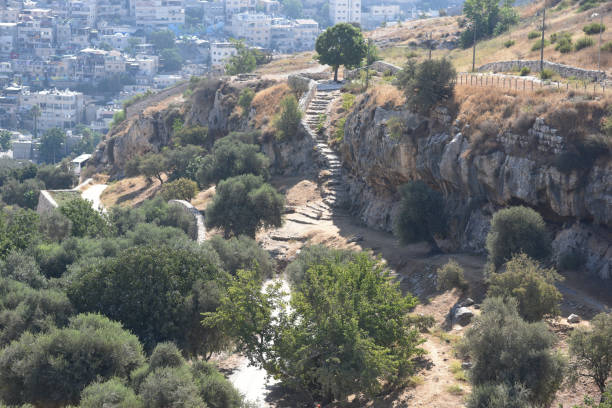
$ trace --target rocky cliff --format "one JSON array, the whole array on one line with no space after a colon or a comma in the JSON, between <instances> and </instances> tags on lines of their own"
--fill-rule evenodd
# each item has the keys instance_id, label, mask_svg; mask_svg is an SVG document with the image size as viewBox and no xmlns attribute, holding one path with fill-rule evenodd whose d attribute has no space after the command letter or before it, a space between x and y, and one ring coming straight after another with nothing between
<instances>
[{"instance_id":1,"label":"rocky cliff","mask_svg":"<svg viewBox=\"0 0 612 408\"><path fill-rule=\"evenodd\" d=\"M473 124L462 122L462 107L438 108L427 118L400 108L385 108L371 101L373 97L365 96L347 118L341 151L344 163L348 169L352 210L367 225L389 231L398 207L398 187L410 180L421 179L445 194L451 226L450 239L440 241L440 246L450 250L484 251L484 243L492 212L504 206L522 204L537 209L549 223L555 234L554 249L556 259L570 252L580 252L585 258L587 268L603 278L612 278L612 164L609 153L598 156L586 169L579 166L574 170L559 170L558 158L562 156L571 161L569 139L539 116L521 131L500 125L489 133L489 139L477 142Z\"/></svg>"}]
</instances>

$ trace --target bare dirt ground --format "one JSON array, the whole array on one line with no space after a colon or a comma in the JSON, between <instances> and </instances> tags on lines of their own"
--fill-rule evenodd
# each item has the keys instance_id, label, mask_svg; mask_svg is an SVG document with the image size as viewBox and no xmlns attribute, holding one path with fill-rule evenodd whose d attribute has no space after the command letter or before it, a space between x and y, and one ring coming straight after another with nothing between
<instances>
[{"instance_id":1,"label":"bare dirt ground","mask_svg":"<svg viewBox=\"0 0 612 408\"><path fill-rule=\"evenodd\" d=\"M161 185L159 180L148 180L143 176L138 176L119 180L110 184L102 193L100 198L103 206L107 208L114 206L136 206L148 199L152 198L159 189Z\"/></svg>"},{"instance_id":2,"label":"bare dirt ground","mask_svg":"<svg viewBox=\"0 0 612 408\"><path fill-rule=\"evenodd\" d=\"M478 303L484 298L486 290L482 271L486 261L485 257L462 254L446 254L430 255L430 248L425 244L400 246L391 234L366 228L348 215L335 210L329 219L312 219L299 214L304 210L309 210L322 200L316 182L298 177L286 178L274 178L271 183L285 194L288 206L293 207L293 212L286 215L284 225L280 228L259 233L258 239L264 247L289 262L304 245L323 244L333 247L368 251L381 257L397 275L402 290L417 295L421 301L414 312L434 316L436 323L429 333L424 334L425 342L422 347L428 352L411 384L398 392L373 401L353 400L350 407L426 407L447 408L464 406L464 398L470 391L470 386L464 379L453 351L453 346L466 329L459 326L448 327L448 311L460 300L470 296ZM609 291L595 290L585 280L570 276L560 287L565 296L562 305L562 317L575 312L587 319L602 310L609 309L612 304ZM464 269L470 287L465 294L457 291L443 292L437 291L435 287L435 270L453 257ZM598 395L594 386L588 381L582 381L573 389L569 388L561 390L553 406L570 407L581 402L584 395ZM550 323L551 327L560 337L559 350L567 349L565 341L567 334L573 327L565 322L564 317ZM282 407L297 406L295 400L288 403L279 397L269 402L271 406ZM276 398L276 392L268 396Z\"/></svg>"}]
</instances>

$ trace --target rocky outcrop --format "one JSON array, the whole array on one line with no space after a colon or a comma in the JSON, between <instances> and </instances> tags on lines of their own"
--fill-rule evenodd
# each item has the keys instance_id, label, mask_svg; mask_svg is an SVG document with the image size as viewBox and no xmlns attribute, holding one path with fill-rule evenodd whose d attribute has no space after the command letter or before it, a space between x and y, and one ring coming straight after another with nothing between
<instances>
[{"instance_id":1,"label":"rocky outcrop","mask_svg":"<svg viewBox=\"0 0 612 408\"><path fill-rule=\"evenodd\" d=\"M344 165L350 170L349 183L352 210L367 225L390 232L399 201L398 188L409 180L421 179L444 193L450 218L451 236L449 240L440 242L443 249L482 252L492 213L501 207L520 204L535 208L543 215L557 235L555 257L559 258L566 249L569 241L583 249L588 269L604 278L611 277L612 249L609 230L612 225L612 161L603 156L587 171L562 172L553 165L554 157L565 150L564 138L540 119L524 134L517 135L503 131L496 138L497 148L480 151L459 131L459 127L445 108L439 108L428 118L402 110L388 110L371 103L366 96L347 118L341 151ZM401 134L391 132L389 122L399 120L403 124ZM529 143L521 146L522 141L528 139ZM578 222L581 228L571 226Z\"/></svg>"}]
</instances>

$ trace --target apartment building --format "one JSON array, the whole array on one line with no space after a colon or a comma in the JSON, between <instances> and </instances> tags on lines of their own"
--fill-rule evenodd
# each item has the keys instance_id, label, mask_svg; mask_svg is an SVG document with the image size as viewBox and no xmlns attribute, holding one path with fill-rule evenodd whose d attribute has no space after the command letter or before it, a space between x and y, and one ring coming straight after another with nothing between
<instances>
[{"instance_id":1,"label":"apartment building","mask_svg":"<svg viewBox=\"0 0 612 408\"><path fill-rule=\"evenodd\" d=\"M17 23L19 20L19 10L15 8L5 7L1 8L0 9L0 22L9 23Z\"/></svg>"},{"instance_id":2,"label":"apartment building","mask_svg":"<svg viewBox=\"0 0 612 408\"><path fill-rule=\"evenodd\" d=\"M382 4L380 5L372 5L367 8L362 14L362 26L366 29L373 29L381 25L382 23L390 21L397 21L400 17L400 5L386 5Z\"/></svg>"},{"instance_id":3,"label":"apartment building","mask_svg":"<svg viewBox=\"0 0 612 408\"><path fill-rule=\"evenodd\" d=\"M37 104L40 108L41 114L38 120L38 128L42 131L56 127L65 129L69 129L74 127L82 121L84 109L84 100L83 93L66 90L51 89L37 92L33 92L27 91L21 94L20 101L20 106L22 110L28 111Z\"/></svg>"},{"instance_id":4,"label":"apartment building","mask_svg":"<svg viewBox=\"0 0 612 408\"><path fill-rule=\"evenodd\" d=\"M137 26L151 28L167 28L171 25L180 25L185 23L185 17L184 4L182 0L134 0L134 15Z\"/></svg>"},{"instance_id":5,"label":"apartment building","mask_svg":"<svg viewBox=\"0 0 612 408\"><path fill-rule=\"evenodd\" d=\"M95 0L72 0L67 3L68 9L68 17L72 19L78 27L94 27L96 23L97 17L97 6Z\"/></svg>"},{"instance_id":6,"label":"apartment building","mask_svg":"<svg viewBox=\"0 0 612 408\"><path fill-rule=\"evenodd\" d=\"M276 51L284 53L289 53L299 51L313 50L319 31L319 26L317 22L311 19L304 19L292 20L284 18L273 18L271 29L271 48Z\"/></svg>"},{"instance_id":7,"label":"apartment building","mask_svg":"<svg viewBox=\"0 0 612 408\"><path fill-rule=\"evenodd\" d=\"M211 45L211 65L213 69L222 69L231 57L237 54L236 48L233 43L227 42L213 42Z\"/></svg>"},{"instance_id":8,"label":"apartment building","mask_svg":"<svg viewBox=\"0 0 612 408\"><path fill-rule=\"evenodd\" d=\"M3 58L7 58L15 48L17 36L17 23L0 23L0 54Z\"/></svg>"},{"instance_id":9,"label":"apartment building","mask_svg":"<svg viewBox=\"0 0 612 408\"><path fill-rule=\"evenodd\" d=\"M243 13L255 10L256 6L256 0L224 0L225 4L225 14L226 22L231 22L233 14Z\"/></svg>"},{"instance_id":10,"label":"apartment building","mask_svg":"<svg viewBox=\"0 0 612 408\"><path fill-rule=\"evenodd\" d=\"M333 26L334 25L340 23L361 23L361 0L330 0L329 5L329 16Z\"/></svg>"},{"instance_id":11,"label":"apartment building","mask_svg":"<svg viewBox=\"0 0 612 408\"><path fill-rule=\"evenodd\" d=\"M52 18L46 17L45 18L35 19L28 19L17 24L17 47L23 51L39 56L39 57L48 56L54 53L52 47L54 43L54 34L55 30Z\"/></svg>"},{"instance_id":12,"label":"apartment building","mask_svg":"<svg viewBox=\"0 0 612 408\"><path fill-rule=\"evenodd\" d=\"M296 19L294 26L294 51L308 51L314 49L316 40L319 34L319 25L314 19Z\"/></svg>"},{"instance_id":13,"label":"apartment building","mask_svg":"<svg viewBox=\"0 0 612 408\"><path fill-rule=\"evenodd\" d=\"M202 2L203 14L203 23L206 25L213 25L224 21L225 13L225 3L221 1L206 1Z\"/></svg>"},{"instance_id":14,"label":"apartment building","mask_svg":"<svg viewBox=\"0 0 612 408\"><path fill-rule=\"evenodd\" d=\"M239 13L232 16L231 32L234 38L245 40L246 44L268 48L270 47L271 16L260 13Z\"/></svg>"}]
</instances>

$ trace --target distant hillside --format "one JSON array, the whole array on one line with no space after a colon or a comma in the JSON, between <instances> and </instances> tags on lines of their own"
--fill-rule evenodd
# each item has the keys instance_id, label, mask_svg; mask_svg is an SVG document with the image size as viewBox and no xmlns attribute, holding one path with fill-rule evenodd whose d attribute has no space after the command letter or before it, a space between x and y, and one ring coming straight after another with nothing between
<instances>
[{"instance_id":1,"label":"distant hillside","mask_svg":"<svg viewBox=\"0 0 612 408\"><path fill-rule=\"evenodd\" d=\"M366 34L380 46L383 59L392 63L401 65L405 63L407 57L411 55L421 59L427 57L426 42L426 34L431 32L435 48L432 52L433 57L448 57L460 72L471 70L472 58L472 49L458 49L457 38L462 29L460 25L460 17L446 17L415 21L397 26L381 28ZM590 37L595 45L564 54L555 49L556 43L548 44L544 50L544 59L551 61L591 69L598 69L598 35L587 36L582 30L585 25L599 21L599 17L593 14L603 12L606 29L602 36L603 43L612 41L612 2L606 2L595 8L580 12L580 5L569 0L564 0L552 8L547 9L546 40L551 41L550 35L565 32L571 34L573 43L584 37ZM495 61L521 59L540 59L540 50L531 50L538 38L528 39L530 31L537 31L541 25L541 12L543 3L541 1L522 6L519 10L521 17L520 23L509 31L511 32L477 43L476 66ZM612 47L601 52L601 68L612 76ZM504 43L510 40L515 42L507 48Z\"/></svg>"}]
</instances>

